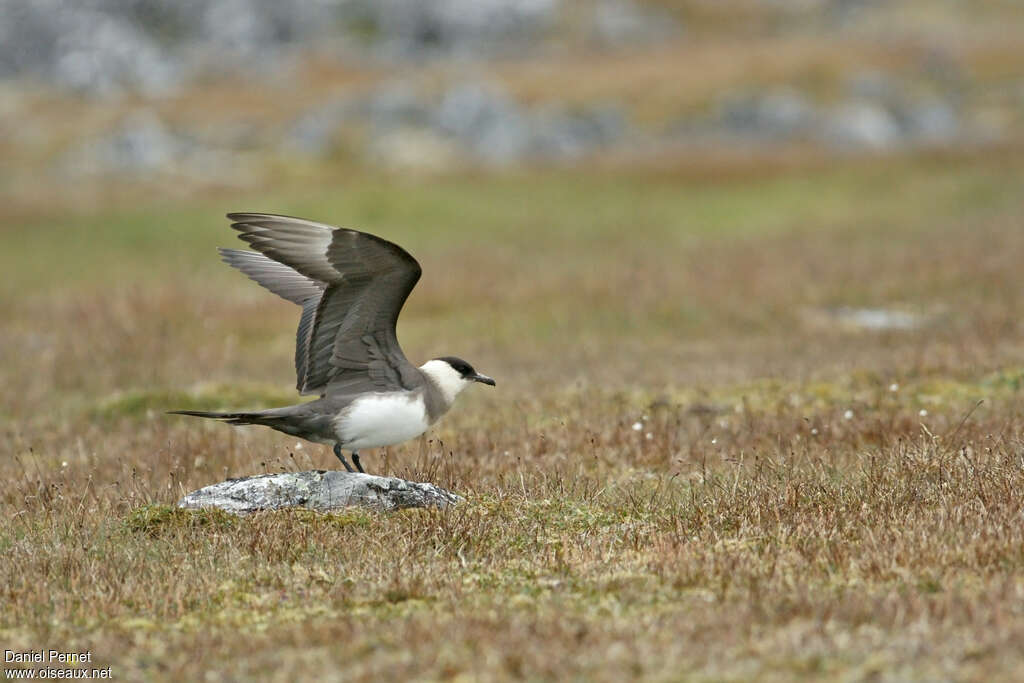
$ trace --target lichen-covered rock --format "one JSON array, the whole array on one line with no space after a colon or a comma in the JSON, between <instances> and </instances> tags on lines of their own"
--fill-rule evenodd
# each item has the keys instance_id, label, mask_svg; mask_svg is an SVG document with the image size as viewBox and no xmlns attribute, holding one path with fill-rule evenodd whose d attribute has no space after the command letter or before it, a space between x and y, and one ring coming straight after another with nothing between
<instances>
[{"instance_id":1,"label":"lichen-covered rock","mask_svg":"<svg viewBox=\"0 0 1024 683\"><path fill-rule=\"evenodd\" d=\"M460 496L429 483L410 482L402 479L341 471L306 471L262 475L228 480L191 492L178 502L178 507L193 509L213 507L237 514L296 507L323 511L355 506L384 510L418 507L444 507L458 503Z\"/></svg>"}]
</instances>

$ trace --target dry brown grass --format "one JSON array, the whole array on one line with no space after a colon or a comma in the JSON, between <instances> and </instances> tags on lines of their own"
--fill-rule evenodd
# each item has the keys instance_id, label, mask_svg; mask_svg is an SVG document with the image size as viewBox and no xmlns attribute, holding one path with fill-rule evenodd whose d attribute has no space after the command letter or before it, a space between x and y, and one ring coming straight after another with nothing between
<instances>
[{"instance_id":1,"label":"dry brown grass","mask_svg":"<svg viewBox=\"0 0 1024 683\"><path fill-rule=\"evenodd\" d=\"M120 679L536 679L1012 679L1024 673L1024 326L1024 236L1018 159L933 159L697 182L671 173L560 173L349 184L341 197L331 190L90 215L56 213L6 224L0 295L2 487L0 640L7 649L88 649ZM219 210L267 206L371 229L406 244L423 261L425 277L410 302L399 333L412 359L455 351L498 379L497 392L472 391L426 440L365 458L373 469L437 482L465 493L467 503L447 512L264 514L242 519L170 508L182 492L234 475L335 466L329 453L256 428L239 430L164 416L162 410L190 405L267 405L291 400L289 362L294 312L218 264L211 245L231 243ZM828 311L838 306L897 308L925 317L919 330L871 333L835 325Z\"/></svg>"}]
</instances>

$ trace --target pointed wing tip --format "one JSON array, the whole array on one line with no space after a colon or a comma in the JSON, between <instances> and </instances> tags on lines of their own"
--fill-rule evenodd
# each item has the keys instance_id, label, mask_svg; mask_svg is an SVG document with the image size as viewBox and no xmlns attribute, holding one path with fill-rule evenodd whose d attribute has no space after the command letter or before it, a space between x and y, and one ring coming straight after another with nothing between
<instances>
[{"instance_id":1,"label":"pointed wing tip","mask_svg":"<svg viewBox=\"0 0 1024 683\"><path fill-rule=\"evenodd\" d=\"M263 214L247 212L232 212L225 215L231 222L230 227L239 231L244 232L249 225L258 220L267 216L267 214Z\"/></svg>"},{"instance_id":2,"label":"pointed wing tip","mask_svg":"<svg viewBox=\"0 0 1024 683\"><path fill-rule=\"evenodd\" d=\"M256 212L230 212L225 215L231 222L230 227L244 234L253 231L271 229L278 227L284 228L302 226L307 229L311 228L329 231L336 231L338 227L284 214Z\"/></svg>"},{"instance_id":3,"label":"pointed wing tip","mask_svg":"<svg viewBox=\"0 0 1024 683\"><path fill-rule=\"evenodd\" d=\"M291 217L279 214L256 212L230 212L225 215L232 223L232 227L238 228L245 225L257 225L261 222L270 221L279 221L283 219L290 219Z\"/></svg>"},{"instance_id":4,"label":"pointed wing tip","mask_svg":"<svg viewBox=\"0 0 1024 683\"><path fill-rule=\"evenodd\" d=\"M237 267L238 260L248 254L256 254L256 252L252 252L245 250L223 247L216 247L223 263Z\"/></svg>"},{"instance_id":5,"label":"pointed wing tip","mask_svg":"<svg viewBox=\"0 0 1024 683\"><path fill-rule=\"evenodd\" d=\"M235 222L247 222L255 220L295 221L310 224L316 223L299 217L282 214L259 212L230 212L225 214L228 219ZM316 224L329 228L334 227L323 224Z\"/></svg>"}]
</instances>

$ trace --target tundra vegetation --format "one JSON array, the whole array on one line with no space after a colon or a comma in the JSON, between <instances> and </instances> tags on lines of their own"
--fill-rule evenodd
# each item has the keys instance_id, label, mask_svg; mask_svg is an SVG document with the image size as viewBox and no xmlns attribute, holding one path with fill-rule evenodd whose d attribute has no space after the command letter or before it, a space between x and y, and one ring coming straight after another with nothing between
<instances>
[{"instance_id":1,"label":"tundra vegetation","mask_svg":"<svg viewBox=\"0 0 1024 683\"><path fill-rule=\"evenodd\" d=\"M863 680L1024 680L1024 42L1024 5L1002 1L865 3L672 0L584 3L605 13L597 45L590 30L562 37L552 22L516 53L447 59L413 52L372 57L393 42L370 21L350 22L373 49L292 56L285 68L172 73L175 33L115 30L133 16L113 1L19 11L0 48L0 73L38 56L31 80L0 84L0 333L0 648L84 654L119 680ZM240 516L175 508L182 494L229 477L339 466L330 450L257 427L237 428L165 414L166 409L247 409L294 403L293 348L298 311L218 261L215 246L240 246L222 214L236 210L287 213L369 231L401 243L421 261L425 274L406 305L397 332L412 362L454 353L498 380L496 390L471 389L424 439L362 455L368 470L439 484L466 499L450 510L279 512ZM272 3L240 2L212 26L266 49L276 20L293 16ZM326 3L319 10L414 11L423 3ZM83 72L56 50L82 51L56 35L100 43ZM186 3L169 12L181 31L200 18ZM413 31L406 38L432 42L465 34ZM568 12L578 2L509 3ZM248 21L244 8L263 8L268 30ZM465 23L448 2L437 4L457 28Z\"/></svg>"},{"instance_id":2,"label":"tundra vegetation","mask_svg":"<svg viewBox=\"0 0 1024 683\"><path fill-rule=\"evenodd\" d=\"M498 379L498 391L470 391L425 439L365 456L374 470L442 485L466 495L466 503L448 511L227 514L178 511L173 504L185 492L234 475L338 466L329 450L257 428L238 429L163 415L167 408L250 407L291 401L292 338L297 312L217 261L214 245L232 243L220 197L148 205L137 199L91 211L54 204L4 220L0 424L3 428L0 633L6 648L91 651L94 663L128 679L267 678L587 678L771 679L864 677L1010 679L1024 671L1024 416L1024 292L1021 155L988 152L763 169L533 171L410 179L365 175L235 197L231 209L271 208L363 228L403 243L421 260L426 274L407 304L398 333L413 361L458 352Z\"/></svg>"}]
</instances>

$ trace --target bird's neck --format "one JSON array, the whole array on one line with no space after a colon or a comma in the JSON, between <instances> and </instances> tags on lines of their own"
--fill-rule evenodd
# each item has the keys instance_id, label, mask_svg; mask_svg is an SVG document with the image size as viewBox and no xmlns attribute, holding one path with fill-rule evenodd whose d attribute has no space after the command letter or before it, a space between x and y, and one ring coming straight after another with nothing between
<instances>
[{"instance_id":1,"label":"bird's neck","mask_svg":"<svg viewBox=\"0 0 1024 683\"><path fill-rule=\"evenodd\" d=\"M429 386L437 396L439 402L443 408L442 413L447 411L454 402L459 393L465 388L466 382L445 361L432 360L419 367Z\"/></svg>"}]
</instances>

